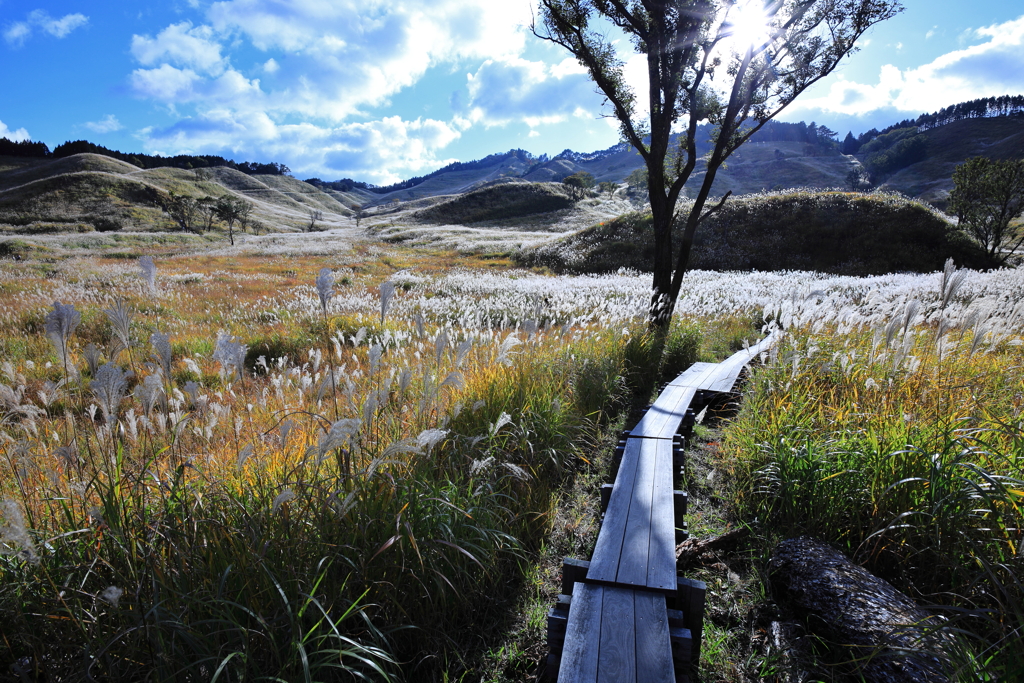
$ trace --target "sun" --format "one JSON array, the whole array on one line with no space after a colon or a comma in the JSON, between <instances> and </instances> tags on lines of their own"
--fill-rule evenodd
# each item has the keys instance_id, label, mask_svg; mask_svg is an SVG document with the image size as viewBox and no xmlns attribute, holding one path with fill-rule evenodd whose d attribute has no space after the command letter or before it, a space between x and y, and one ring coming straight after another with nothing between
<instances>
[{"instance_id":1,"label":"sun","mask_svg":"<svg viewBox=\"0 0 1024 683\"><path fill-rule=\"evenodd\" d=\"M770 18L766 10L766 0L739 0L728 11L723 23L723 30L728 36L728 41L736 52L742 52L753 46L759 46L770 39Z\"/></svg>"}]
</instances>

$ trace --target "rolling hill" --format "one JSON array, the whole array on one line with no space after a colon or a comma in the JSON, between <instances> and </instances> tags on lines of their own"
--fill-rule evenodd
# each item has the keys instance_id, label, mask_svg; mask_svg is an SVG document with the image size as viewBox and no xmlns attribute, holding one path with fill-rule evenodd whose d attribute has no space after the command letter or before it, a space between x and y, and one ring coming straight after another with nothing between
<instances>
[{"instance_id":1,"label":"rolling hill","mask_svg":"<svg viewBox=\"0 0 1024 683\"><path fill-rule=\"evenodd\" d=\"M325 193L306 183L285 175L249 175L227 167L207 168L203 174L176 168L142 169L122 161L90 152L57 159L0 157L0 233L33 234L59 232L177 230L176 226L161 208L162 201L172 192L182 196L245 199L253 202L255 219L268 230L281 231L301 230L308 223L310 211L322 211L322 224L329 225L350 221L353 211L351 207L366 200L360 193Z\"/></svg>"},{"instance_id":2,"label":"rolling hill","mask_svg":"<svg viewBox=\"0 0 1024 683\"><path fill-rule=\"evenodd\" d=\"M396 241L413 234L418 243L430 243L429 233L464 227L520 233L568 233L626 212L631 204L621 187L628 176L641 167L641 157L629 145L622 144L586 154L567 150L551 159L516 150L450 166L388 188L377 188L353 181L304 181L282 174L249 175L226 165L196 171L169 167L143 169L120 159L95 153L46 158L0 156L0 235L13 235L123 231L175 231L177 227L161 207L170 193L198 198L243 198L253 202L256 225L261 231L294 232L306 229L312 212L320 212L319 228L352 227L362 223ZM806 143L807 125L774 123L767 126L730 158L716 176L715 194L731 191L737 196L799 188L846 188L851 171L864 172L870 154L843 155L834 142ZM954 167L969 157L1024 158L1024 115L955 120L914 133L925 140L923 158L877 180L882 190L896 191L944 209ZM621 186L618 193L571 204L557 182L581 170ZM710 129L704 126L698 136L698 152L708 152ZM691 197L704 172L699 165L684 195Z\"/></svg>"}]
</instances>

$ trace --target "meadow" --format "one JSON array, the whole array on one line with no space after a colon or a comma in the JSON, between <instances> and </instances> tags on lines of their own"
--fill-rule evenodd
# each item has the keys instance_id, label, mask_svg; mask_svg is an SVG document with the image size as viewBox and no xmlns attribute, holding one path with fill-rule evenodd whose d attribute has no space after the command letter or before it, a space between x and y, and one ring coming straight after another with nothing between
<instances>
[{"instance_id":1,"label":"meadow","mask_svg":"<svg viewBox=\"0 0 1024 683\"><path fill-rule=\"evenodd\" d=\"M1020 638L1019 523L1024 275L1011 270L860 278L803 273L690 273L664 359L644 329L650 276L632 271L570 278L515 268L503 257L403 250L362 243L313 255L244 252L177 253L172 245L140 258L74 257L5 261L0 268L0 446L5 473L0 480L0 620L5 648L2 669L30 680L476 680L470 646L500 610L506 588L527 580L576 478L591 470L631 404L693 360L722 357L768 326L786 330L785 340L756 376L721 457L736 520L817 533L863 557L903 587L927 599L963 585L955 605L983 626L967 628L995 663ZM707 671L735 681L728 662L707 661ZM910 556L931 573L892 571ZM869 470L852 453L887 467Z\"/></svg>"}]
</instances>

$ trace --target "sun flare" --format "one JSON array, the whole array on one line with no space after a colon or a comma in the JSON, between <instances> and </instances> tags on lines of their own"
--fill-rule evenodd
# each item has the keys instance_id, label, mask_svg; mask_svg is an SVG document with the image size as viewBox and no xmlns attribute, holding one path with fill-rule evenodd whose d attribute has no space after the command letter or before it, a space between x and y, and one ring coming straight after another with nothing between
<instances>
[{"instance_id":1,"label":"sun flare","mask_svg":"<svg viewBox=\"0 0 1024 683\"><path fill-rule=\"evenodd\" d=\"M723 29L728 36L727 41L736 52L744 51L751 46L761 45L769 39L770 33L770 19L763 0L740 0L729 11L724 20Z\"/></svg>"}]
</instances>

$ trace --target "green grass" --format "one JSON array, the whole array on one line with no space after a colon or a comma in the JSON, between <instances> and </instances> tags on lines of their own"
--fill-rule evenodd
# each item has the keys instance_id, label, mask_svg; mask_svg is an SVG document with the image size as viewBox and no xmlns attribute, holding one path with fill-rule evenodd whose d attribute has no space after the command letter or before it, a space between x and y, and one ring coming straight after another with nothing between
<instances>
[{"instance_id":1,"label":"green grass","mask_svg":"<svg viewBox=\"0 0 1024 683\"><path fill-rule=\"evenodd\" d=\"M942 357L936 351L936 330L912 329L885 348L870 329L839 335L831 328L814 332L796 330L779 353L780 361L758 372L735 422L726 429L724 466L732 478L732 514L743 520L757 520L766 550L778 539L807 534L831 543L923 604L944 605L952 619L949 634L961 627L967 639L963 652L984 652L987 672L1005 672L1023 646L1024 592L1018 578L1024 570L1020 546L1024 516L1024 435L1020 432L1018 398L1024 386L1020 347L997 342L972 352L971 335L956 331L945 334ZM972 657L951 662L974 675L982 671Z\"/></svg>"}]
</instances>

